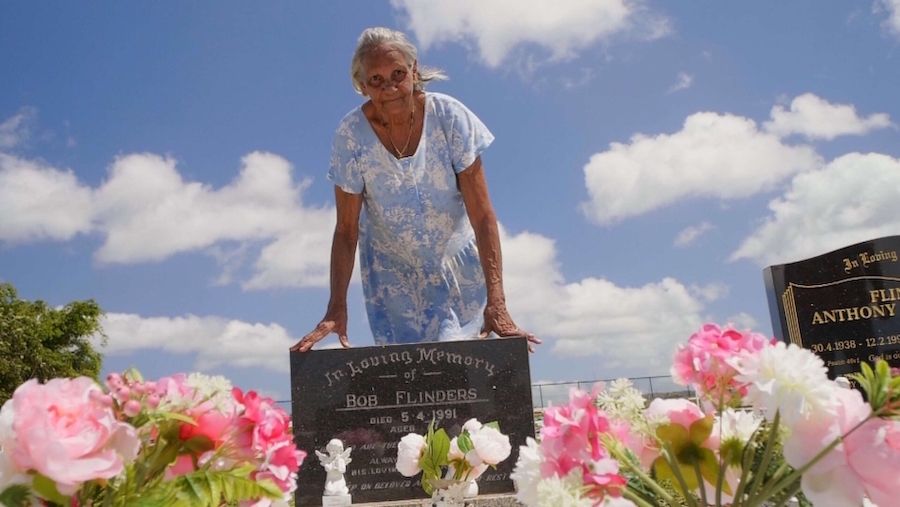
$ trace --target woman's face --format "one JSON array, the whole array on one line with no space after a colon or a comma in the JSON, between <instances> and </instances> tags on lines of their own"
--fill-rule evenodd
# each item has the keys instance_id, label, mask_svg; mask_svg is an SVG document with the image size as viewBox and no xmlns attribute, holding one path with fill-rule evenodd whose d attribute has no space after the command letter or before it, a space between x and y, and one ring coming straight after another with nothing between
<instances>
[{"instance_id":1,"label":"woman's face","mask_svg":"<svg viewBox=\"0 0 900 507\"><path fill-rule=\"evenodd\" d=\"M364 61L365 74L363 83L366 94L371 100L376 111L384 118L388 116L406 114L411 110L416 63L409 65L401 52L389 46L380 46L372 51Z\"/></svg>"}]
</instances>

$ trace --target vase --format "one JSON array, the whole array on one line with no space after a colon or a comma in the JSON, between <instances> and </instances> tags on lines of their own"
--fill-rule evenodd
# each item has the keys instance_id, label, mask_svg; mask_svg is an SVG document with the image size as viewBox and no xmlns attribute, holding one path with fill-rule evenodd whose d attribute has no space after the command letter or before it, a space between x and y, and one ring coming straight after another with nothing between
<instances>
[{"instance_id":1,"label":"vase","mask_svg":"<svg viewBox=\"0 0 900 507\"><path fill-rule=\"evenodd\" d=\"M474 478L469 480L461 481L467 483L468 487L465 493L464 498L473 498L477 496L479 492L478 484ZM451 464L448 468L444 478L447 481L460 482L453 479L455 475L455 469Z\"/></svg>"}]
</instances>

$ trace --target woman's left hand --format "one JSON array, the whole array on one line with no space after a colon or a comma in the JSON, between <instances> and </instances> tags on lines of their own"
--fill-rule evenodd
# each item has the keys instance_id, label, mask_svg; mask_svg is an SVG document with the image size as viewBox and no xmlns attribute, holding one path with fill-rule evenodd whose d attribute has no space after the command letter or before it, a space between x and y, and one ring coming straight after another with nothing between
<instances>
[{"instance_id":1,"label":"woman's left hand","mask_svg":"<svg viewBox=\"0 0 900 507\"><path fill-rule=\"evenodd\" d=\"M528 342L528 348L529 352L535 352L535 347L531 344L540 344L543 342L533 334L523 330L516 325L506 309L505 303L489 304L485 307L484 314L484 324L478 338L487 338L492 332L501 337L513 337L524 336Z\"/></svg>"}]
</instances>

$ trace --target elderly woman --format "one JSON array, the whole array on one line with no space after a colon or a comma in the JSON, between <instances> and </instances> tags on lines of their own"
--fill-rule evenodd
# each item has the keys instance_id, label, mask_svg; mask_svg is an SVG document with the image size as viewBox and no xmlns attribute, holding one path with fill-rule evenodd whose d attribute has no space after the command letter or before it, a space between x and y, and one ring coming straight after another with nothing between
<instances>
[{"instance_id":1,"label":"elderly woman","mask_svg":"<svg viewBox=\"0 0 900 507\"><path fill-rule=\"evenodd\" d=\"M336 333L342 345L348 348L346 296L358 243L362 282L370 326L377 345L498 336L526 336L532 344L540 341L517 327L507 311L502 280L502 261L496 217L490 201L480 155L494 138L483 123L460 102L446 95L424 92L427 82L446 78L441 71L418 66L417 51L402 32L375 27L362 33L350 67L354 88L369 100L345 116L336 131L328 177L334 182L337 218L331 253L331 296L324 319L290 350L305 352L330 333Z\"/></svg>"}]
</instances>

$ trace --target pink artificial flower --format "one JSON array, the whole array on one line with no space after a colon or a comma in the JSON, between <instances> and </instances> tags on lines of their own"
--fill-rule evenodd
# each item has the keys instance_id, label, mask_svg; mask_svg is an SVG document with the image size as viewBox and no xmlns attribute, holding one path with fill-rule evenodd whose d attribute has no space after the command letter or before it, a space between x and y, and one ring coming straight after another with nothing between
<instances>
[{"instance_id":1,"label":"pink artificial flower","mask_svg":"<svg viewBox=\"0 0 900 507\"><path fill-rule=\"evenodd\" d=\"M738 373L731 364L735 358L747 354L756 354L774 341L756 333L742 333L729 326L724 329L715 324L707 323L690 337L687 343L679 345L671 370L672 377L679 384L693 386L700 394L714 403L720 409L720 405L728 405L746 395L746 387L733 379Z\"/></svg>"},{"instance_id":2,"label":"pink artificial flower","mask_svg":"<svg viewBox=\"0 0 900 507\"><path fill-rule=\"evenodd\" d=\"M861 505L864 495L879 506L893 505L900 493L900 441L900 422L873 418L845 437L842 442L804 473L801 484L804 494L818 507ZM840 400L834 417L821 417L801 419L784 443L784 454L786 462L796 468L803 466L823 449L867 419L871 414L871 406L864 402L859 390L835 389L835 396Z\"/></svg>"},{"instance_id":3,"label":"pink artificial flower","mask_svg":"<svg viewBox=\"0 0 900 507\"><path fill-rule=\"evenodd\" d=\"M660 454L661 451L656 440L650 437L632 429L628 424L622 421L612 421L610 431L615 436L617 440L623 443L638 459L644 469L649 469L652 464Z\"/></svg>"},{"instance_id":4,"label":"pink artificial flower","mask_svg":"<svg viewBox=\"0 0 900 507\"><path fill-rule=\"evenodd\" d=\"M600 500L608 495L613 496L619 495L626 480L618 474L618 463L611 459L608 451L603 444L601 438L605 434L610 434L613 429L605 413L597 408L595 400L599 390L598 386L590 393L576 389L570 390L570 400L568 405L560 407L550 407L544 411L544 425L541 432L542 439L540 448L543 456L540 465L542 477L547 478L555 476L566 477L575 469L581 474L582 482L588 489L588 496Z\"/></svg>"},{"instance_id":5,"label":"pink artificial flower","mask_svg":"<svg viewBox=\"0 0 900 507\"><path fill-rule=\"evenodd\" d=\"M239 389L234 387L233 392L236 402L245 406L243 411L236 421L238 432L234 440L241 453L250 458L260 460L261 464L254 476L255 479L270 478L287 494L296 488L296 474L307 453L297 449L293 441L290 418L285 411L276 406L273 399L259 396L254 390L245 394Z\"/></svg>"},{"instance_id":6,"label":"pink artificial flower","mask_svg":"<svg viewBox=\"0 0 900 507\"><path fill-rule=\"evenodd\" d=\"M233 415L228 414L224 414L214 409L210 403L206 402L201 404L197 407L188 411L186 415L192 418L196 424L185 423L180 426L179 437L182 441L186 441L194 437L207 437L213 444L214 448L218 448L223 443L227 441L234 427L235 419Z\"/></svg>"},{"instance_id":7,"label":"pink artificial flower","mask_svg":"<svg viewBox=\"0 0 900 507\"><path fill-rule=\"evenodd\" d=\"M664 399L655 398L644 412L648 419L657 419L661 416L665 416L670 423L679 425L688 428L696 421L707 416L700 407L691 401L681 398Z\"/></svg>"},{"instance_id":8,"label":"pink artificial flower","mask_svg":"<svg viewBox=\"0 0 900 507\"><path fill-rule=\"evenodd\" d=\"M15 436L13 442L3 441L3 449L20 471L34 470L55 481L59 492L65 495L73 495L82 483L92 480L113 478L124 470L124 464L135 459L140 448L140 441L133 426L117 420L113 410L101 403L98 395L90 393L103 391L91 378L79 377L74 379L53 379L44 384L32 379L19 386L0 412L12 412L11 434ZM10 417L8 413L0 416L4 420Z\"/></svg>"},{"instance_id":9,"label":"pink artificial flower","mask_svg":"<svg viewBox=\"0 0 900 507\"><path fill-rule=\"evenodd\" d=\"M160 399L179 399L190 396L193 396L194 390L186 385L187 375L180 373L168 377L164 377L156 381L152 394L156 394Z\"/></svg>"},{"instance_id":10,"label":"pink artificial flower","mask_svg":"<svg viewBox=\"0 0 900 507\"><path fill-rule=\"evenodd\" d=\"M194 464L194 458L190 455L179 455L176 459L174 463L169 466L166 470L165 477L166 480L171 480L179 476L189 474L197 470Z\"/></svg>"},{"instance_id":11,"label":"pink artificial flower","mask_svg":"<svg viewBox=\"0 0 900 507\"><path fill-rule=\"evenodd\" d=\"M586 464L585 471L583 475L583 482L589 489L588 496L596 498L602 498L607 495L616 496L620 496L627 482L623 476L619 474L619 464L615 459L609 458L604 458Z\"/></svg>"}]
</instances>

